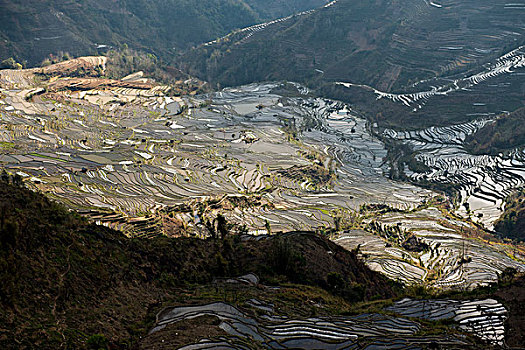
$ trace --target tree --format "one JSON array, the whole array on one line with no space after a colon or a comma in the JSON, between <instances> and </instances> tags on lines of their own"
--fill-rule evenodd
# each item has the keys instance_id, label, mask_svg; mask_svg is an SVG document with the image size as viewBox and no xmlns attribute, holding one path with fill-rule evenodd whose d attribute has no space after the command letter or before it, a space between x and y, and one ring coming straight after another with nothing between
<instances>
[{"instance_id":1,"label":"tree","mask_svg":"<svg viewBox=\"0 0 525 350\"><path fill-rule=\"evenodd\" d=\"M5 169L3 169L0 175L0 178L3 182L8 183L9 183L9 176Z\"/></svg>"},{"instance_id":2,"label":"tree","mask_svg":"<svg viewBox=\"0 0 525 350\"><path fill-rule=\"evenodd\" d=\"M344 279L341 275L340 273L334 272L329 272L327 276L327 285L329 290L333 292L337 292L341 291L345 288L346 284L345 280Z\"/></svg>"},{"instance_id":3,"label":"tree","mask_svg":"<svg viewBox=\"0 0 525 350\"><path fill-rule=\"evenodd\" d=\"M46 58L43 62L42 60L41 67L46 67L51 65L52 63L50 59L48 58Z\"/></svg>"},{"instance_id":4,"label":"tree","mask_svg":"<svg viewBox=\"0 0 525 350\"><path fill-rule=\"evenodd\" d=\"M19 187L23 186L23 182L22 178L19 174L15 174L12 180L13 184Z\"/></svg>"},{"instance_id":5,"label":"tree","mask_svg":"<svg viewBox=\"0 0 525 350\"><path fill-rule=\"evenodd\" d=\"M225 217L221 214L218 214L217 219L217 230L220 235L221 239L225 239L227 236L229 232L229 229L228 224Z\"/></svg>"},{"instance_id":6,"label":"tree","mask_svg":"<svg viewBox=\"0 0 525 350\"><path fill-rule=\"evenodd\" d=\"M6 59L1 62L0 63L0 69L20 69L21 67L21 65L17 63L14 59L15 58L9 57L11 58Z\"/></svg>"}]
</instances>

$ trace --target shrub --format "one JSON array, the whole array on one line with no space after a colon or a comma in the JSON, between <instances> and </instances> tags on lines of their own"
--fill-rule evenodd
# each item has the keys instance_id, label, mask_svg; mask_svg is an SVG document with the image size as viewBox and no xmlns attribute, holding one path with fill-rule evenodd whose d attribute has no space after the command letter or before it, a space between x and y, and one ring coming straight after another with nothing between
<instances>
[{"instance_id":1,"label":"shrub","mask_svg":"<svg viewBox=\"0 0 525 350\"><path fill-rule=\"evenodd\" d=\"M229 270L229 264L228 262L220 252L217 252L214 257L215 263L215 269L214 267L215 273L219 276L226 276Z\"/></svg>"},{"instance_id":2,"label":"shrub","mask_svg":"<svg viewBox=\"0 0 525 350\"><path fill-rule=\"evenodd\" d=\"M327 276L327 285L329 290L333 292L342 290L345 286L345 282L343 278L340 273L334 272L330 272Z\"/></svg>"},{"instance_id":3,"label":"shrub","mask_svg":"<svg viewBox=\"0 0 525 350\"><path fill-rule=\"evenodd\" d=\"M270 264L274 272L287 276L291 280L297 282L301 282L302 278L304 277L300 270L300 264L304 261L304 257L297 251L293 247L289 239L280 237L273 240L272 245L269 252Z\"/></svg>"},{"instance_id":4,"label":"shrub","mask_svg":"<svg viewBox=\"0 0 525 350\"><path fill-rule=\"evenodd\" d=\"M17 62L13 59L15 58L10 57L10 58L4 60L0 62L0 69L18 69Z\"/></svg>"},{"instance_id":5,"label":"shrub","mask_svg":"<svg viewBox=\"0 0 525 350\"><path fill-rule=\"evenodd\" d=\"M104 350L108 349L108 343L109 343L107 339L104 335L100 334L96 334L89 337L86 344L87 344L88 349L95 350Z\"/></svg>"}]
</instances>

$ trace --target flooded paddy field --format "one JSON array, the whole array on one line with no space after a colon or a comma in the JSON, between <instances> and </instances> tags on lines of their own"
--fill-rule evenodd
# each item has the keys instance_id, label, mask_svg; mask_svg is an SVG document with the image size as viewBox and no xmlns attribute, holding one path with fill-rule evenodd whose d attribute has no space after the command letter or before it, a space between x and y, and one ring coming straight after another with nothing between
<instances>
[{"instance_id":1,"label":"flooded paddy field","mask_svg":"<svg viewBox=\"0 0 525 350\"><path fill-rule=\"evenodd\" d=\"M506 267L524 270L522 251L511 244L495 244L462 232L475 229L471 224L454 218L432 206L437 193L406 183L388 180L387 146L372 132L368 122L353 112L351 106L336 101L309 96L306 89L296 85L292 97L282 93L280 83L257 84L227 89L212 94L180 97L169 96L169 88L149 82L140 75L120 81L58 81L67 88L44 92L30 85L31 78L13 73L2 77L26 85L6 84L0 92L0 165L23 178L26 184L78 210L98 223L119 229L131 236L148 237L161 234L208 236L216 229L218 214L223 215L234 230L258 235L290 230L347 231L335 237L337 242L351 250L360 245L360 251L369 266L407 284L421 282L441 288L467 288L495 281ZM431 181L455 179L464 201L489 197L500 201L493 205L499 207L504 194L520 186L521 157L512 160L454 155L465 135L481 125L481 121L468 125L403 133L387 129L382 136L409 143L419 152L417 158L435 169L432 173L410 174L416 181L422 176ZM381 215L362 214L359 209L370 204L380 205L392 211ZM404 233L394 241L387 235L378 233L381 226L398 226ZM476 192L476 168L484 179L493 177L494 187L487 186ZM484 212L483 219L492 218L490 210L471 203L470 210ZM415 252L407 245L411 235L417 236L416 245L427 247ZM498 181L497 176L509 178L508 182ZM490 190L495 195L483 195Z\"/></svg>"},{"instance_id":2,"label":"flooded paddy field","mask_svg":"<svg viewBox=\"0 0 525 350\"><path fill-rule=\"evenodd\" d=\"M474 221L484 224L487 228L492 229L494 223L502 213L505 198L518 189L525 185L525 150L519 148L505 154L493 155L471 155L465 148L465 138L493 120L484 118L472 122L448 127L432 127L427 129L412 131L396 131L387 129L384 133L388 137L399 141L411 147L416 155L415 159L427 166L430 170L426 172L415 172L405 168L405 173L415 182L426 181L441 184L453 184L459 193L459 207L457 212L465 217L470 216Z\"/></svg>"},{"instance_id":3,"label":"flooded paddy field","mask_svg":"<svg viewBox=\"0 0 525 350\"><path fill-rule=\"evenodd\" d=\"M180 349L199 349L219 347L238 349L250 349L249 341L254 340L264 348L275 349L381 349L385 348L418 349L433 347L452 348L469 348L474 347L471 338L464 335L474 336L492 345L502 345L504 338L504 323L508 312L502 304L492 299L458 301L454 300L416 300L405 298L373 313L364 313L348 316L328 316L306 317L289 316L280 314L275 304L261 299L253 298L235 305L223 302L187 306L167 307L157 314L155 326L150 330L148 337L148 345L155 344L161 339L169 344L174 335L169 326L193 320L217 320L211 323L223 331L223 336L209 337L185 346ZM429 325L423 321L448 321L456 331L448 334L424 334ZM259 284L259 288L268 289L268 287Z\"/></svg>"},{"instance_id":4,"label":"flooded paddy field","mask_svg":"<svg viewBox=\"0 0 525 350\"><path fill-rule=\"evenodd\" d=\"M43 190L78 208L106 208L131 216L139 216L161 207L171 206L211 196L260 194L273 205L270 209L254 208L232 215L255 229L264 229L266 219L276 230L303 229L332 223L332 218L325 213L335 207L356 208L371 201L381 201L393 207L407 209L414 208L432 193L413 186L389 181L382 174L385 170L382 160L386 153L384 146L366 131L366 121L348 115L342 104L318 99L284 99L269 92L274 85L254 85L225 91L209 96L173 100L165 96L149 97L146 107L136 104L113 111L113 103L101 99L95 105L78 94L70 94L67 104L54 101L43 101L36 105L45 111L37 116L25 113L12 97L6 96L4 106L18 106L15 111L3 110L2 143L14 146L1 156L2 164L30 181ZM303 141L294 140L290 130L303 124L307 117L321 126L305 132ZM177 112L184 107L187 112L176 115L172 112L174 105Z\"/></svg>"},{"instance_id":5,"label":"flooded paddy field","mask_svg":"<svg viewBox=\"0 0 525 350\"><path fill-rule=\"evenodd\" d=\"M462 221L446 216L436 208L431 207L412 212L392 212L379 215L367 220L374 223L375 227L366 231L359 229L344 231L334 241L348 249L355 249L359 246L360 253L371 268L405 284L423 284L441 289L465 289L498 281L498 277L508 266L523 271L522 252L508 244L498 244L479 238L469 237L470 226ZM411 240L417 240L415 244L407 245ZM400 241L397 237L399 235L403 236ZM370 237L370 232L376 233Z\"/></svg>"},{"instance_id":6,"label":"flooded paddy field","mask_svg":"<svg viewBox=\"0 0 525 350\"><path fill-rule=\"evenodd\" d=\"M494 299L461 301L453 300L414 300L406 298L397 302L386 310L405 316L431 320L435 321L451 319L459 323L459 329L475 334L480 338L496 344L503 345L505 334L505 330L504 323L507 317L507 311L503 305Z\"/></svg>"},{"instance_id":7,"label":"flooded paddy field","mask_svg":"<svg viewBox=\"0 0 525 350\"><path fill-rule=\"evenodd\" d=\"M186 319L207 316L217 317L220 321L219 327L229 335L221 340L214 340L204 339L195 344L185 346L181 349L199 349L220 346L236 349L247 349L242 340L254 339L262 344L265 348L274 349L302 348L307 349L351 349L358 348L371 349L382 347L417 348L432 341L445 345L462 345L466 343L461 339L450 337L417 337L416 333L421 329L418 323L401 317L395 317L378 314L366 314L344 317L328 317L293 319L284 316L276 315L272 307L267 308L265 314L258 318L252 318L233 306L225 303L214 303L209 305L169 308L158 314L156 327L152 329L150 334L159 331L171 323L179 322ZM262 303L255 299L254 302Z\"/></svg>"}]
</instances>

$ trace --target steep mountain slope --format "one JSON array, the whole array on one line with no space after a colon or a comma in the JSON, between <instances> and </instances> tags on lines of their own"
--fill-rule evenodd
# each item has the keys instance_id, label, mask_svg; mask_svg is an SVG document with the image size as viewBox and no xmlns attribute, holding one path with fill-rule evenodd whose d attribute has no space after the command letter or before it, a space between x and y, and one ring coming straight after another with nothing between
<instances>
[{"instance_id":1,"label":"steep mountain slope","mask_svg":"<svg viewBox=\"0 0 525 350\"><path fill-rule=\"evenodd\" d=\"M434 119L447 121L458 117L468 119L465 114L474 113L466 107L486 98L490 99L485 108L481 107L473 112L490 112L516 109L522 105L523 77L507 82L505 72L489 73L481 79L473 78L476 84L489 78L494 78L493 84L509 83L510 89L476 91L476 96L461 91L452 96L452 107L444 111L442 97L449 91L455 91L450 82L485 71L487 62L496 65L496 59L525 43L525 18L522 10L503 1L444 0L438 3L419 0L400 1L396 0L358 1L340 0L331 6L267 26L252 33L240 33L214 45L198 48L183 57L181 66L203 79L223 85L235 85L264 80L290 80L306 83L311 87L321 87L325 95L341 98L354 103L369 115L385 114L384 119L391 120L413 112L411 119ZM395 104L396 96L387 97L373 108L369 108L382 93L412 93L429 91L420 97L426 99L436 95L436 102L425 110L420 111L418 105L423 103L409 95L406 103L401 99ZM522 61L511 63L506 72L524 67ZM332 82L347 82L353 85L335 87ZM505 104L497 96L506 95Z\"/></svg>"},{"instance_id":2,"label":"steep mountain slope","mask_svg":"<svg viewBox=\"0 0 525 350\"><path fill-rule=\"evenodd\" d=\"M419 0L402 1L390 0L379 0L374 2L339 0L336 4L313 13L271 26L244 41L224 43L233 52L225 54L221 47L216 47L223 55L194 66L198 72L207 74L208 79L230 85L243 84L254 80L275 79L301 80L318 79L342 81L371 85L383 91L398 90L422 79L445 75L478 67L479 64L513 46L518 39L522 39L524 20L519 11L507 8L504 1L442 1L439 8ZM197 52L192 58L204 53ZM317 68L325 73L316 72Z\"/></svg>"},{"instance_id":3,"label":"steep mountain slope","mask_svg":"<svg viewBox=\"0 0 525 350\"><path fill-rule=\"evenodd\" d=\"M246 1L240 0L199 0L174 0L150 1L136 0L112 1L91 0L85 1L42 1L26 0L22 1L2 0L0 6L0 61L13 55L21 61L26 60L31 64L39 63L45 56L62 51L76 55L90 53L96 50L98 45L117 45L126 43L133 47L152 51L159 55L167 55L170 50L184 48L211 40L232 30L295 12L319 6L325 2L323 0L293 1L273 0L269 1L253 0Z\"/></svg>"}]
</instances>

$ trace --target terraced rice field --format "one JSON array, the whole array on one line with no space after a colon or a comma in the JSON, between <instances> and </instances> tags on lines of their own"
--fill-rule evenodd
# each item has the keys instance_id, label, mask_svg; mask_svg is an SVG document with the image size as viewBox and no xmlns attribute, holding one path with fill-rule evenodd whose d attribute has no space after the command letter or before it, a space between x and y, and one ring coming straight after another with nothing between
<instances>
[{"instance_id":1,"label":"terraced rice field","mask_svg":"<svg viewBox=\"0 0 525 350\"><path fill-rule=\"evenodd\" d=\"M232 37L235 37L236 43L237 45L247 40L251 37L256 33L261 31L272 25L285 22L293 18L307 15L312 13L318 9L313 9L311 10L303 11L298 13L281 18L247 27L233 32L223 37L205 43L200 46L211 46L218 43L228 40L232 39ZM320 9L327 8L332 6L339 0L334 0L329 2Z\"/></svg>"},{"instance_id":2,"label":"terraced rice field","mask_svg":"<svg viewBox=\"0 0 525 350\"><path fill-rule=\"evenodd\" d=\"M431 343L439 344L443 346L460 346L466 344L463 340L450 336L428 337L419 337L415 334L420 330L420 325L416 322L400 317L396 317L379 314L365 314L354 316L293 319L275 314L272 306L254 299L249 306L256 305L260 311L265 311L263 315L256 318L250 317L242 311L231 305L221 302L197 306L168 308L157 315L157 323L150 333L155 333L170 324L202 316L210 316L217 317L220 321L219 327L230 336L217 339L203 339L197 343L184 346L180 349L200 349L220 347L236 349L247 349L243 342L252 339L261 343L263 347L271 349L287 349L291 348L314 349L366 349L391 348L416 349Z\"/></svg>"},{"instance_id":3,"label":"terraced rice field","mask_svg":"<svg viewBox=\"0 0 525 350\"><path fill-rule=\"evenodd\" d=\"M403 132L386 129L384 132L387 137L397 140L409 145L417 154L416 159L428 166L431 170L424 173L416 173L406 169L406 174L416 181L428 181L438 183L454 184L460 193L458 213L464 216L471 216L473 220L482 223L488 228L492 229L494 222L502 213L505 198L518 189L525 185L525 149L516 149L511 152L494 156L488 155L471 155L464 148L465 137L492 121L486 117L469 123L447 127L432 127L424 130Z\"/></svg>"},{"instance_id":4,"label":"terraced rice field","mask_svg":"<svg viewBox=\"0 0 525 350\"><path fill-rule=\"evenodd\" d=\"M205 338L195 343L186 345L181 349L201 349L219 347L238 349L247 349L246 342L255 341L265 348L274 349L300 348L305 349L366 349L389 348L417 349L435 346L459 348L470 343L466 339L453 335L425 336L417 335L424 329L418 320L442 321L447 320L456 324L460 330L478 337L492 344L503 345L504 333L504 323L508 312L502 304L492 299L464 301L446 300L421 300L403 299L384 309L389 314L377 313L369 313L350 316L326 316L305 318L288 317L278 313L274 304L253 298L238 307L222 302L200 305L173 307L166 308L157 314L155 326L150 330L150 335L157 333L172 324L205 316L216 318L218 327L228 335L212 338ZM270 288L259 284L256 276L250 275L256 279L241 282L242 278L230 280L230 283L247 283L265 289ZM258 311L254 313L247 310Z\"/></svg>"},{"instance_id":5,"label":"terraced rice field","mask_svg":"<svg viewBox=\"0 0 525 350\"><path fill-rule=\"evenodd\" d=\"M257 84L227 89L208 95L188 97L169 97L169 87L148 82L149 86L123 87L115 84L77 90L72 88L51 93L35 92L40 86L27 86L22 90L5 86L0 92L0 165L24 178L25 183L78 210L98 223L119 229L131 236L176 235L183 233L200 236L210 235L209 226L221 212L240 231L259 235L278 231L326 229L355 219L361 206L372 203L387 206L398 213L374 218L383 225L401 225L430 245L431 250L421 253L408 252L402 247L385 247L389 240L361 230L348 231L337 240L343 246L354 248L359 244L369 266L405 283L421 282L445 288L466 288L496 280L497 274L507 267L524 268L522 252L510 245L496 245L463 237L462 230L470 224L450 221L436 209L421 210L437 193L405 183L391 181L385 175L389 172L386 147L372 132L366 120L357 116L348 105L332 100L310 97L306 89L296 86L302 95L291 98L273 93L279 84ZM431 174L410 174L438 179L444 168L453 173L465 195L478 194L468 181L477 168L486 177L516 174L518 161L470 158L466 155L464 161L454 154L465 135L481 125L482 121L469 125L407 133L385 131L386 136L414 144L424 161L441 166ZM501 196L519 183L493 181L506 188L496 190ZM472 256L472 261L463 262L465 240ZM143 78L138 75L125 80L144 84ZM446 153L459 165L447 165Z\"/></svg>"},{"instance_id":6,"label":"terraced rice field","mask_svg":"<svg viewBox=\"0 0 525 350\"><path fill-rule=\"evenodd\" d=\"M381 175L385 170L381 159L387 154L384 146L367 132L365 120L354 117L340 103L318 99L285 99L270 93L273 85L253 86L227 90L214 95L175 100L162 94L162 90L113 89L108 91L92 90L67 93L68 103L45 100L24 104L12 92L6 92L2 115L4 123L0 135L3 142L16 144L17 151L4 153L1 157L2 164L58 198L78 208L89 209L105 208L132 216L153 212L157 209L211 196L261 194L274 205L271 209L251 208L245 212L234 212L231 219L246 223L254 230L264 229L265 221L269 221L276 230L299 229L332 224L332 217L326 213L337 206L357 209L361 204L376 200L404 209L416 207L430 192L408 185L390 182ZM337 169L335 180L322 185L307 176L296 178L283 175L283 170L313 165L307 155L316 155L320 167ZM298 127L308 118L324 125L320 128L307 131L303 142L289 142L287 133L282 131L284 123L294 120ZM124 108L115 107L123 101L128 101ZM177 115L183 105L187 113ZM10 112L7 107L17 108Z\"/></svg>"},{"instance_id":7,"label":"terraced rice field","mask_svg":"<svg viewBox=\"0 0 525 350\"><path fill-rule=\"evenodd\" d=\"M367 89L371 89L376 95L378 99L386 98L394 102L399 103L411 108L415 111L422 108L426 104L428 100L436 96L447 96L459 91L467 91L477 85L506 74L522 74L525 63L525 46L521 46L506 53L497 59L492 63L485 66L483 70L477 73L455 78L436 78L424 81L419 81L412 86L419 91L406 93L392 93L380 91L371 87L361 85L357 85L347 82L338 82L337 84L347 87L356 86L361 86ZM429 90L418 90L425 86L429 86Z\"/></svg>"},{"instance_id":8,"label":"terraced rice field","mask_svg":"<svg viewBox=\"0 0 525 350\"><path fill-rule=\"evenodd\" d=\"M524 271L524 266L519 257L523 254L507 245L499 244L491 244L480 239L469 239L466 233L470 226L461 221L445 217L440 210L431 207L410 213L387 213L373 219L384 227L397 227L416 236L429 246L421 251L410 251L377 235L370 237L370 233L362 230L348 230L335 239L335 242L348 249L354 249L359 245L361 255L372 269L383 273L392 279L408 284L424 284L442 289L468 289L475 286L496 282L499 274L509 266Z\"/></svg>"},{"instance_id":9,"label":"terraced rice field","mask_svg":"<svg viewBox=\"0 0 525 350\"><path fill-rule=\"evenodd\" d=\"M507 312L504 306L496 300L491 299L467 301L445 300L418 300L404 299L395 303L392 307L388 307L387 310L405 316L409 317L426 319L436 321L441 320L452 319L459 323L459 328L467 332L473 333L478 337L492 343L502 345L505 337L505 330L504 323L507 317Z\"/></svg>"}]
</instances>

